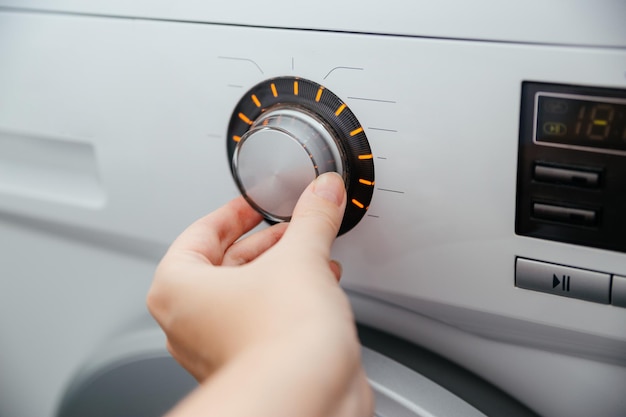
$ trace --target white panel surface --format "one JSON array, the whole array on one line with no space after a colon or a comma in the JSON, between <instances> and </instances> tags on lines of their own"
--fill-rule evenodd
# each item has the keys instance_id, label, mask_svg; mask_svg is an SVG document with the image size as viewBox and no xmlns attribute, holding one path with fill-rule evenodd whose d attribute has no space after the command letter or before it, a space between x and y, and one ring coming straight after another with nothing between
<instances>
[{"instance_id":1,"label":"white panel surface","mask_svg":"<svg viewBox=\"0 0 626 417\"><path fill-rule=\"evenodd\" d=\"M383 2L376 0L322 0L296 3L289 0L274 0L262 3L252 0L242 0L235 2L221 2L197 0L179 0L174 3L166 0L113 0L105 1L57 0L0 0L0 6L22 10L34 10L182 21L238 25L366 33L377 33L455 39L486 40L500 42L519 42L626 47L626 3L621 0L532 0L509 2L494 0L446 0L434 2L425 0L388 0Z\"/></svg>"}]
</instances>

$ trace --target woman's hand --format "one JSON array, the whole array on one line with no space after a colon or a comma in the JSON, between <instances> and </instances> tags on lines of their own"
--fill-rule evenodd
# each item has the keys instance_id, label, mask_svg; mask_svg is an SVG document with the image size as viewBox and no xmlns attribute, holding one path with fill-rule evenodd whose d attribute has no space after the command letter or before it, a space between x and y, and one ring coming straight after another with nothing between
<instances>
[{"instance_id":1,"label":"woman's hand","mask_svg":"<svg viewBox=\"0 0 626 417\"><path fill-rule=\"evenodd\" d=\"M339 229L346 203L346 195L342 180L337 174L325 174L317 178L302 194L289 224L278 224L244 238L239 238L260 223L261 217L240 197L193 224L176 239L159 265L148 298L148 307L167 335L169 350L175 359L201 382L201 387L174 410L174 415L188 415L300 417L367 416L372 414L372 396L360 362L360 349L350 306L337 282L341 274L340 265L330 260L330 249Z\"/></svg>"}]
</instances>

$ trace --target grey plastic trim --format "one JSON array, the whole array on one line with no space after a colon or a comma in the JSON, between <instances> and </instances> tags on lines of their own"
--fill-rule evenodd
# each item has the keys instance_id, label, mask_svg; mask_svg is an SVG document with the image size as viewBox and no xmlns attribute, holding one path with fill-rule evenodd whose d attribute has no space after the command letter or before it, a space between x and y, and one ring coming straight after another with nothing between
<instances>
[{"instance_id":1,"label":"grey plastic trim","mask_svg":"<svg viewBox=\"0 0 626 417\"><path fill-rule=\"evenodd\" d=\"M376 407L375 415L379 417L456 417L476 417L485 415L460 398L429 379L417 373L405 366L385 356L363 346L362 351L362 362L375 395Z\"/></svg>"}]
</instances>

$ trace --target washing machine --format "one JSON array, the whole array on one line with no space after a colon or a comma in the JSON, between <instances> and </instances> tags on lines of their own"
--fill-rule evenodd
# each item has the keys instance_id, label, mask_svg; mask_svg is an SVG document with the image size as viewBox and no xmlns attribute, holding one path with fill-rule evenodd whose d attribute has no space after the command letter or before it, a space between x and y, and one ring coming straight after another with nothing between
<instances>
[{"instance_id":1,"label":"washing machine","mask_svg":"<svg viewBox=\"0 0 626 417\"><path fill-rule=\"evenodd\" d=\"M364 366L376 397L376 416L626 416L626 24L626 3L617 0L497 2L493 0L293 2L282 0L225 2L153 1L0 0L0 417L161 416L197 384L167 353L163 334L146 311L145 300L155 267L171 241L191 222L244 192L270 222L284 219L285 186L256 193L258 183L275 167L285 174L294 162L300 183L323 169L341 172L348 187L348 209L332 253L344 266L342 285L350 299L359 328Z\"/></svg>"}]
</instances>

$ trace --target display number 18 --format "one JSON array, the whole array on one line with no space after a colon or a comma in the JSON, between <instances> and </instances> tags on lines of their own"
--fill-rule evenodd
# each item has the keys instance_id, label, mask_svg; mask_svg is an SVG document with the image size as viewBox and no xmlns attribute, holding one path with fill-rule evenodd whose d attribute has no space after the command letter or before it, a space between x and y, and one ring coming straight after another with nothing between
<instances>
[{"instance_id":1,"label":"display number 18","mask_svg":"<svg viewBox=\"0 0 626 417\"><path fill-rule=\"evenodd\" d=\"M577 136L584 135L589 139L594 140L603 140L607 139L611 130L611 125L615 116L615 110L614 106L607 104L596 104L591 106L584 105L580 108L575 129L575 133ZM626 138L626 129L623 134Z\"/></svg>"}]
</instances>

